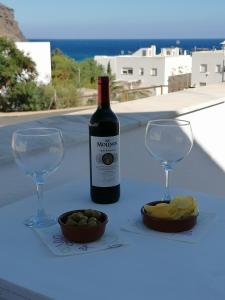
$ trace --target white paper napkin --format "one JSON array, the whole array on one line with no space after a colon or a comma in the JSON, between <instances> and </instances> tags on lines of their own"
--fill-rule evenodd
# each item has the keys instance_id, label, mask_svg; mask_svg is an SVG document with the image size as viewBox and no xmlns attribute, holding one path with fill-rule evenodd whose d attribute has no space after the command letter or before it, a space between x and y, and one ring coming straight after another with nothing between
<instances>
[{"instance_id":1,"label":"white paper napkin","mask_svg":"<svg viewBox=\"0 0 225 300\"><path fill-rule=\"evenodd\" d=\"M75 255L91 253L93 252L118 248L127 244L122 242L116 233L106 231L102 238L95 242L87 243L83 244L70 242L65 239L61 232L60 226L57 223L56 225L44 228L35 228L34 230L38 235L43 243L50 249L52 253L58 256L62 256Z\"/></svg>"},{"instance_id":2,"label":"white paper napkin","mask_svg":"<svg viewBox=\"0 0 225 300\"><path fill-rule=\"evenodd\" d=\"M142 222L141 218L137 218L132 220L128 220L127 224L123 225L121 228L121 230L145 236L152 237L157 237L161 238L174 240L182 242L195 243L199 241L207 232L207 231L210 227L210 226L216 218L216 214L215 213L211 213L201 212L198 217L197 222L197 224L190 230L184 232L176 233L168 233L160 232L147 228Z\"/></svg>"}]
</instances>

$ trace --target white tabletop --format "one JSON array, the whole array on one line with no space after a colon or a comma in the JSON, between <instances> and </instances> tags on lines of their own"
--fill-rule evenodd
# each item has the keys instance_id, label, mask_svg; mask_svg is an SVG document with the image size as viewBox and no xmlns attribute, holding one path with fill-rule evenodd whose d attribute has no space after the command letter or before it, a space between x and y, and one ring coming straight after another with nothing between
<instances>
[{"instance_id":1,"label":"white tabletop","mask_svg":"<svg viewBox=\"0 0 225 300\"><path fill-rule=\"evenodd\" d=\"M196 243L187 243L161 238L155 234L146 236L121 231L120 227L130 219L140 219L140 209L143 204L161 198L163 188L149 183L126 180L122 183L122 195L119 202L111 205L98 205L90 202L88 180L77 183L71 183L54 189L45 193L45 203L49 212L56 216L67 210L83 208L94 208L107 212L110 221L106 229L111 229L118 233L129 245L120 248L82 255L76 255L65 257L54 256L33 231L22 224L23 218L33 214L36 208L36 197L23 200L0 209L0 230L1 242L0 255L0 277L11 282L54 299L83 299L104 300L171 299L202 299L206 300L217 299L225 299L225 262L224 258L225 250L225 199L218 198L208 195L196 193L191 193L198 198L200 214L203 211L216 213L217 218L209 227L204 237Z\"/></svg>"}]
</instances>

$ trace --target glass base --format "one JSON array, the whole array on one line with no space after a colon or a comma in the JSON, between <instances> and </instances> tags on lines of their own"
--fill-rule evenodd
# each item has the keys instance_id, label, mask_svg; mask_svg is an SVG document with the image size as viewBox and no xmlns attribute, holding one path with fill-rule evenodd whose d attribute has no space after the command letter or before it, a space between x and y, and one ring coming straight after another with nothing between
<instances>
[{"instance_id":1,"label":"glass base","mask_svg":"<svg viewBox=\"0 0 225 300\"><path fill-rule=\"evenodd\" d=\"M33 216L25 220L24 223L27 226L31 228L39 228L48 227L56 224L57 223L56 219L48 215L44 217L46 218L38 218L37 216Z\"/></svg>"}]
</instances>

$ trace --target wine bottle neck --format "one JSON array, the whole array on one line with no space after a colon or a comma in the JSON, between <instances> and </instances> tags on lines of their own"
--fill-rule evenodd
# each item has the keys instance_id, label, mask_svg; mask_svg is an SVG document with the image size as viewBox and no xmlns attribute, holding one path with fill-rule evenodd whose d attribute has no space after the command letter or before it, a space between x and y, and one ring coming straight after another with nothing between
<instances>
[{"instance_id":1,"label":"wine bottle neck","mask_svg":"<svg viewBox=\"0 0 225 300\"><path fill-rule=\"evenodd\" d=\"M101 108L110 108L110 104L109 89L109 82L107 77L100 77L98 81L98 107Z\"/></svg>"}]
</instances>

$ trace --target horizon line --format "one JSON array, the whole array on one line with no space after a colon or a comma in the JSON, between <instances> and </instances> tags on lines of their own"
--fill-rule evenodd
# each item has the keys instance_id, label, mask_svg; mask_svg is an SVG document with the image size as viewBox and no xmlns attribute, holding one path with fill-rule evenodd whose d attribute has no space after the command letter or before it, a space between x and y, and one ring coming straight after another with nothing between
<instances>
[{"instance_id":1,"label":"horizon line","mask_svg":"<svg viewBox=\"0 0 225 300\"><path fill-rule=\"evenodd\" d=\"M154 38L58 38L54 37L44 38L36 37L38 38L32 37L24 37L28 40L206 40L208 39L212 40L216 40L225 39L225 37L212 37L214 38L208 37L204 37L182 38L181 37L175 38L168 37Z\"/></svg>"}]
</instances>

